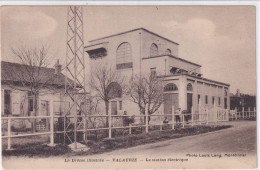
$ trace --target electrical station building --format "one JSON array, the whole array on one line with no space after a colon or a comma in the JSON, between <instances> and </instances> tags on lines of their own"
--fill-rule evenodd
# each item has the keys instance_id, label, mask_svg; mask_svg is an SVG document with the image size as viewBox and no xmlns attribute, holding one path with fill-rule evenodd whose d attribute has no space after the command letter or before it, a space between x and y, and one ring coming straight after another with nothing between
<instances>
[{"instance_id":1,"label":"electrical station building","mask_svg":"<svg viewBox=\"0 0 260 170\"><path fill-rule=\"evenodd\" d=\"M165 102L158 111L160 114L172 114L172 105L175 109L187 110L188 113L191 113L192 105L195 112L199 110L199 107L206 107L210 108L216 106L225 109L229 109L230 107L229 84L208 79L203 77L201 71L201 65L191 62L181 58L178 53L179 44L175 42L143 28L136 29L104 37L89 41L89 45L85 47L85 50L88 54L90 58L90 69L92 70L97 67L102 63L105 63L112 67L113 67L123 75L130 78L134 75L140 75L149 73L154 74L163 78L165 82L164 93ZM139 112L138 106L134 103L130 104L128 100L123 97L120 97L112 103L112 113L120 113L120 111L125 110L129 113L134 112Z\"/></svg>"}]
</instances>

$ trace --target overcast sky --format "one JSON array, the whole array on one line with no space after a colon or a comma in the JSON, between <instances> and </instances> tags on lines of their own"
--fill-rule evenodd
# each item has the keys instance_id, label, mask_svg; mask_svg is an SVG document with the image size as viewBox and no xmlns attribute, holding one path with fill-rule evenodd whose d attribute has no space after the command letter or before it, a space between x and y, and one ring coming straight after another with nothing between
<instances>
[{"instance_id":1,"label":"overcast sky","mask_svg":"<svg viewBox=\"0 0 260 170\"><path fill-rule=\"evenodd\" d=\"M252 6L182 6L163 6L135 7L109 7L94 6L90 7L84 7L84 41L86 46L89 40L137 28L142 27L165 37L179 43L179 57L183 58L202 65L202 73L204 77L230 84L233 94L238 87L242 93L256 94L256 77L255 12L255 8ZM67 7L6 7L2 8L1 26L2 36L2 60L14 62L17 61L11 56L10 47L19 47L23 46L28 47L36 46L42 44L48 44L50 57L51 55L54 63L58 57L64 66L66 51Z\"/></svg>"}]
</instances>

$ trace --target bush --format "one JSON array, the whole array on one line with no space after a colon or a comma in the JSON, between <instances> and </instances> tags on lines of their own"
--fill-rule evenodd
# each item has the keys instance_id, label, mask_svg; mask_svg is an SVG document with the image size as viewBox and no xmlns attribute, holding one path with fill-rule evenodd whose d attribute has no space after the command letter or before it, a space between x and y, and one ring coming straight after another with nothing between
<instances>
[{"instance_id":1,"label":"bush","mask_svg":"<svg viewBox=\"0 0 260 170\"><path fill-rule=\"evenodd\" d=\"M130 117L123 117L123 126L128 126L133 123L135 122L135 118L134 115Z\"/></svg>"},{"instance_id":2,"label":"bush","mask_svg":"<svg viewBox=\"0 0 260 170\"><path fill-rule=\"evenodd\" d=\"M43 157L54 156L63 155L70 152L71 151L69 147L66 145L60 145L60 144L53 147L50 147L45 144L37 143L33 143L35 144L16 145L13 146L14 150L3 150L2 153L5 156L26 156L31 157L36 156Z\"/></svg>"}]
</instances>

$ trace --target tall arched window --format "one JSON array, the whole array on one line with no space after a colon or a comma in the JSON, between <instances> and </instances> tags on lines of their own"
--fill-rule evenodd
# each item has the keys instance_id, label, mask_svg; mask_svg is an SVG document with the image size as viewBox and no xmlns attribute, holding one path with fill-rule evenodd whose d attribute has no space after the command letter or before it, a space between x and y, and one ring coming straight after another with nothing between
<instances>
[{"instance_id":1,"label":"tall arched window","mask_svg":"<svg viewBox=\"0 0 260 170\"><path fill-rule=\"evenodd\" d=\"M158 46L157 45L153 43L150 48L150 55L151 57L156 56L158 56L159 52L158 54Z\"/></svg>"},{"instance_id":2,"label":"tall arched window","mask_svg":"<svg viewBox=\"0 0 260 170\"><path fill-rule=\"evenodd\" d=\"M171 83L167 84L164 88L164 91L168 92L171 91L177 91L178 90L177 86L173 83Z\"/></svg>"},{"instance_id":3,"label":"tall arched window","mask_svg":"<svg viewBox=\"0 0 260 170\"><path fill-rule=\"evenodd\" d=\"M193 88L191 83L190 82L187 86L187 91L193 91Z\"/></svg>"},{"instance_id":4,"label":"tall arched window","mask_svg":"<svg viewBox=\"0 0 260 170\"><path fill-rule=\"evenodd\" d=\"M171 55L172 53L170 49L166 49L165 54L167 55Z\"/></svg>"},{"instance_id":5,"label":"tall arched window","mask_svg":"<svg viewBox=\"0 0 260 170\"><path fill-rule=\"evenodd\" d=\"M131 45L129 43L125 42L121 44L120 44L117 49L116 54L117 59L116 57L117 70L118 69L132 68L133 67L132 56L132 52Z\"/></svg>"}]
</instances>

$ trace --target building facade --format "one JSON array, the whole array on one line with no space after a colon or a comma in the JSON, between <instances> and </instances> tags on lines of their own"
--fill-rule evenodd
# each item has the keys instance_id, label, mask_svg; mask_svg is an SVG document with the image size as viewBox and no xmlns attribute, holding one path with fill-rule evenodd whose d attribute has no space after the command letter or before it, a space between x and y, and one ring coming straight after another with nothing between
<instances>
[{"instance_id":1,"label":"building facade","mask_svg":"<svg viewBox=\"0 0 260 170\"><path fill-rule=\"evenodd\" d=\"M192 106L195 112L199 110L199 107L206 107L210 108L214 106L222 108L230 109L229 84L224 83L208 79L203 77L201 71L201 65L182 59L178 52L179 44L143 28L140 28L90 41L89 40L90 45L86 46L85 50L88 54L90 58L90 69L92 70L103 62L115 69L130 80L133 75L155 74L159 77L162 77L165 83L164 94L165 102L158 111L159 113L166 114L172 114L172 106L176 109L180 108L190 113ZM125 110L129 113L138 112L138 107L131 105L129 100L118 99L113 109L118 109Z\"/></svg>"}]
</instances>

